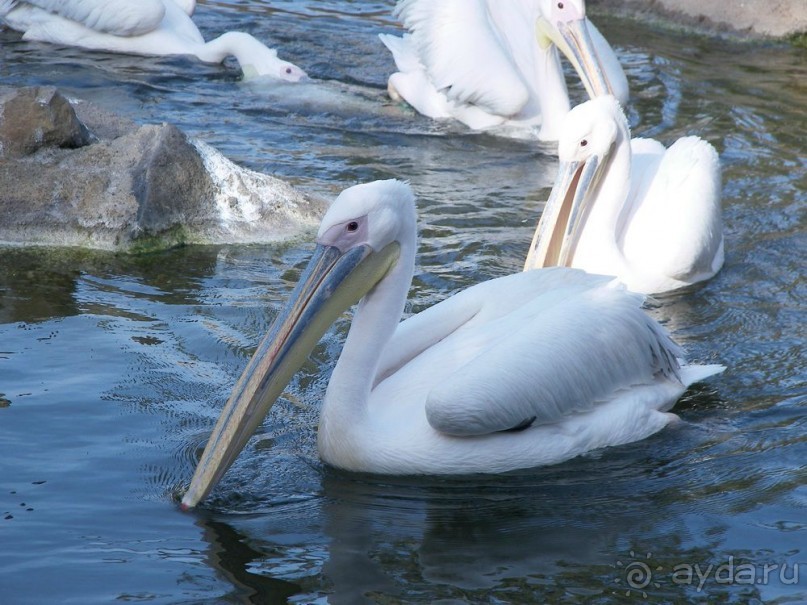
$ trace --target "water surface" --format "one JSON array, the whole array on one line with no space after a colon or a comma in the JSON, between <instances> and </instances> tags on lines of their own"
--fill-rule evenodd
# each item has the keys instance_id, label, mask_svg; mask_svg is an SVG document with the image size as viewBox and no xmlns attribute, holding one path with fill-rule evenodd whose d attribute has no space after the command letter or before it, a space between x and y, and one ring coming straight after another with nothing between
<instances>
[{"instance_id":1,"label":"water surface","mask_svg":"<svg viewBox=\"0 0 807 605\"><path fill-rule=\"evenodd\" d=\"M728 371L689 391L676 407L682 422L642 442L600 451L554 467L489 478L382 478L344 473L322 466L316 454L317 408L349 323L346 316L329 332L206 505L191 515L174 505L230 389L305 264L312 245L191 247L140 257L62 250L0 251L0 593L8 603L108 603L116 600L157 603L560 602L807 602L807 388L805 384L805 215L807 115L807 55L783 45L739 44L660 31L601 17L598 22L626 67L632 90L629 114L634 133L668 142L695 133L716 145L723 163L727 264L710 283L658 298L651 309L697 362L725 364ZM396 30L390 2L253 1L202 2L195 17L206 39L235 27L249 31L307 70L316 80L303 87L241 82L236 65L206 66L185 58L134 58L21 42L17 34L0 31L0 76L5 84L52 84L143 122L173 122L249 168L279 175L308 191L331 197L353 183L392 177L408 179L418 194L421 249L407 313L417 311L470 284L519 270L557 164L549 150L535 142L509 140L428 121L387 100L384 84L394 65L375 35Z\"/></svg>"}]
</instances>

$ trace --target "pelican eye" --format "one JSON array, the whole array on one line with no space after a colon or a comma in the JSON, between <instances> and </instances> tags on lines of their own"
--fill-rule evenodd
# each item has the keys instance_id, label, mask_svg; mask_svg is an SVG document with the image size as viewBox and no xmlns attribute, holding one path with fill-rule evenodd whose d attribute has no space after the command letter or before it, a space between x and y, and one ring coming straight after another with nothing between
<instances>
[{"instance_id":1,"label":"pelican eye","mask_svg":"<svg viewBox=\"0 0 807 605\"><path fill-rule=\"evenodd\" d=\"M587 146L588 142L586 139L584 139L580 141L580 146L583 147Z\"/></svg>"},{"instance_id":2,"label":"pelican eye","mask_svg":"<svg viewBox=\"0 0 807 605\"><path fill-rule=\"evenodd\" d=\"M350 221L352 222L348 223L346 228L348 232L356 232L359 226L358 222L354 221Z\"/></svg>"},{"instance_id":3,"label":"pelican eye","mask_svg":"<svg viewBox=\"0 0 807 605\"><path fill-rule=\"evenodd\" d=\"M290 67L286 67L285 72L287 74L291 74L292 72L292 68Z\"/></svg>"},{"instance_id":4,"label":"pelican eye","mask_svg":"<svg viewBox=\"0 0 807 605\"><path fill-rule=\"evenodd\" d=\"M558 9L561 9L561 11L564 7L564 3L562 2L558 2L557 5Z\"/></svg>"}]
</instances>

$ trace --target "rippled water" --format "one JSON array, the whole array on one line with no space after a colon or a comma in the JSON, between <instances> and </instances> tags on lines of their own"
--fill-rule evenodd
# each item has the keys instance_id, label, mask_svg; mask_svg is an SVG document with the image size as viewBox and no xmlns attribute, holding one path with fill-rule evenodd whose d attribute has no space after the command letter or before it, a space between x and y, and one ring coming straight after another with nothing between
<instances>
[{"instance_id":1,"label":"rippled water","mask_svg":"<svg viewBox=\"0 0 807 605\"><path fill-rule=\"evenodd\" d=\"M348 325L345 318L329 333L205 507L192 515L179 512L173 499L189 477L222 402L306 261L311 245L191 247L139 258L77 251L0 251L0 589L3 603L214 602L492 602L807 602L807 395L805 363L805 215L807 115L807 54L783 45L740 44L658 31L601 16L597 21L626 66L633 94L629 111L634 132L670 142L683 134L698 134L715 144L723 160L727 260L721 274L704 286L660 298L652 310L697 361L724 363L728 371L689 392L676 407L682 422L642 442L602 451L550 468L491 478L392 479L335 472L318 462L315 439L318 405ZM207 38L238 26L269 42L317 79L304 87L241 83L236 66L205 66L183 58L147 59L88 53L19 41L19 35L0 31L0 75L5 84L51 84L145 122L172 121L247 167L280 175L306 190L331 196L352 183L387 177L408 178L419 195L421 246L409 311L418 310L469 284L519 270L540 208L554 177L555 159L536 143L501 139L432 123L388 102L383 87L393 64L375 34L395 30L391 2L252 1L202 3L195 19Z\"/></svg>"}]
</instances>

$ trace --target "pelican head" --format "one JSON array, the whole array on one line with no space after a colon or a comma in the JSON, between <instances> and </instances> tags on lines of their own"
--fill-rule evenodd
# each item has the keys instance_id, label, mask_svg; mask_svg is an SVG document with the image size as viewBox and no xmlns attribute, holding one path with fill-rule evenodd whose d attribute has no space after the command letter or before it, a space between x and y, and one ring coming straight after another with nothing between
<instances>
[{"instance_id":1,"label":"pelican head","mask_svg":"<svg viewBox=\"0 0 807 605\"><path fill-rule=\"evenodd\" d=\"M182 502L183 509L191 508L205 497L236 458L283 390L327 329L341 313L369 293L398 263L402 241L409 241L415 231L414 196L409 186L399 181L389 180L354 186L342 192L325 214L316 239L316 249L284 309L280 312L238 381L215 426Z\"/></svg>"},{"instance_id":2,"label":"pelican head","mask_svg":"<svg viewBox=\"0 0 807 605\"><path fill-rule=\"evenodd\" d=\"M245 78L250 78L258 76L266 76L290 82L297 82L307 79L308 75L303 69L292 63L279 59L275 49L268 48L261 45L261 49L256 47L248 56L248 58L243 58L239 61Z\"/></svg>"},{"instance_id":3,"label":"pelican head","mask_svg":"<svg viewBox=\"0 0 807 605\"><path fill-rule=\"evenodd\" d=\"M537 22L536 33L538 41L543 49L554 43L574 66L591 98L603 95L623 96L623 88L626 94L627 84L621 82L624 76L620 68L618 74L612 74L605 57L601 56L597 49L593 34L599 39L600 35L586 17L585 0L540 0L540 17ZM611 81L619 77L620 83Z\"/></svg>"},{"instance_id":4,"label":"pelican head","mask_svg":"<svg viewBox=\"0 0 807 605\"><path fill-rule=\"evenodd\" d=\"M612 149L620 138L629 138L628 125L618 101L610 95L590 100L573 108L563 120L558 148L559 160L558 175L544 209L525 263L525 270L551 266L571 266L574 250L581 233L601 176L607 164Z\"/></svg>"},{"instance_id":5,"label":"pelican head","mask_svg":"<svg viewBox=\"0 0 807 605\"><path fill-rule=\"evenodd\" d=\"M308 79L308 75L303 69L292 63L281 60L277 57L277 52L273 49L268 49L275 57L264 57L262 61L257 61L241 66L246 78L257 76L267 76L286 81L293 82L297 82Z\"/></svg>"}]
</instances>

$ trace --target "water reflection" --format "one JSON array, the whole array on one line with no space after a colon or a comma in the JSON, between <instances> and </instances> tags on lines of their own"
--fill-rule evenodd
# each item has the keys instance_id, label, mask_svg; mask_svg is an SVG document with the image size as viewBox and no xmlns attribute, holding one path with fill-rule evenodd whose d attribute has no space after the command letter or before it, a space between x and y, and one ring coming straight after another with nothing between
<instances>
[{"instance_id":1,"label":"water reflection","mask_svg":"<svg viewBox=\"0 0 807 605\"><path fill-rule=\"evenodd\" d=\"M41 321L54 317L75 315L79 312L74 299L75 283L80 273L70 261L63 258L60 254L45 250L32 253L15 249L2 251L3 260L0 264L0 324Z\"/></svg>"},{"instance_id":2,"label":"water reflection","mask_svg":"<svg viewBox=\"0 0 807 605\"><path fill-rule=\"evenodd\" d=\"M341 589L347 596L345 602L359 594L367 595L382 584L388 592L393 585L398 593L420 584L444 585L447 597L465 591L481 594L491 590L503 590L509 579L549 577L558 572L566 560L582 566L596 563L615 535L629 527L633 521L629 512L622 510L605 525L602 515L617 512L608 510L609 496L591 490L594 486L566 479L558 486L556 477L539 473L533 477L453 480L439 483L423 480L408 485L396 480L376 484L326 476L324 491L329 500L323 504L326 532L331 538L329 559L322 572L330 577L340 577L347 568L376 569L373 583L353 582L343 586L335 585L335 595Z\"/></svg>"},{"instance_id":3,"label":"water reflection","mask_svg":"<svg viewBox=\"0 0 807 605\"><path fill-rule=\"evenodd\" d=\"M73 316L81 313L116 314L126 306L110 296L114 291L129 299L135 307L138 299L151 300L173 305L200 303L199 294L203 289L203 282L220 270L222 261L221 248L211 247L189 247L163 253L138 256L132 256L75 249L24 248L8 248L2 251L0 266L0 324L20 322L41 322L52 318ZM102 299L109 299L107 305Z\"/></svg>"},{"instance_id":4,"label":"water reflection","mask_svg":"<svg viewBox=\"0 0 807 605\"><path fill-rule=\"evenodd\" d=\"M759 568L775 559L790 572L762 587L721 583L708 577L710 595L731 598L787 593L799 560L798 547L776 558L764 550L732 549L730 543L739 528L728 520L714 524L708 515L739 496L746 505L732 510L739 516L749 505L760 519L760 502L746 499L759 488L750 489L740 470L746 462L711 453L715 448L736 453L735 445L720 437L712 448L698 445L679 430L676 436L685 438L678 449L659 439L638 451L628 447L547 469L503 477L459 478L376 478L323 469L318 504L281 505L246 515L219 510L208 514L226 524L245 528L254 549L245 567L279 579L293 567L299 590L298 602L311 602L327 593L329 603L370 603L385 599L417 600L419 594L428 594L430 602L440 598L480 602L490 599L542 602L565 595L611 598L628 590L625 568L636 560L652 566L657 582L642 588L655 598L674 599L699 593L697 582L673 573L685 565L718 566L732 560ZM681 450L696 444L689 461L680 459ZM238 583L263 582L257 576L243 575ZM788 491L804 474L797 472L783 489Z\"/></svg>"},{"instance_id":5,"label":"water reflection","mask_svg":"<svg viewBox=\"0 0 807 605\"><path fill-rule=\"evenodd\" d=\"M249 570L250 565L266 555L254 549L247 542L247 537L240 534L227 524L212 519L200 518L197 523L203 530L203 538L208 544L206 563L212 568L218 570L221 574L235 589L234 600L238 602L272 605L286 604L289 597L298 594L302 588L297 584L258 573L254 573Z\"/></svg>"}]
</instances>

